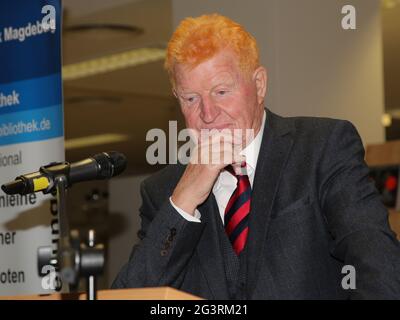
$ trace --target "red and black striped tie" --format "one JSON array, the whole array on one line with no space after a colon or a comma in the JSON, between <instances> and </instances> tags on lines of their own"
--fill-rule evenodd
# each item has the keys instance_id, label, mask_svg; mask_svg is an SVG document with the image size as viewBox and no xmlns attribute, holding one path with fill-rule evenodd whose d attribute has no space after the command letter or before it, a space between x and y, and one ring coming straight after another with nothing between
<instances>
[{"instance_id":1,"label":"red and black striped tie","mask_svg":"<svg viewBox=\"0 0 400 320\"><path fill-rule=\"evenodd\" d=\"M244 249L249 231L248 223L251 199L251 186L249 180L248 175L236 175L232 167L230 165L225 169L237 178L237 187L231 196L225 209L224 220L225 229L235 251L238 256L243 249ZM246 166L245 162L242 169Z\"/></svg>"}]
</instances>

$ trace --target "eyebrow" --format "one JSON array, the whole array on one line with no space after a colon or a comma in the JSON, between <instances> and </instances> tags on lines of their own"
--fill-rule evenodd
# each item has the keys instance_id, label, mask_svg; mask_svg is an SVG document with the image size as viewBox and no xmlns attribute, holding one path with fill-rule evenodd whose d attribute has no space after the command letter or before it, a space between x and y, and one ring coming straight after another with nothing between
<instances>
[{"instance_id":1,"label":"eyebrow","mask_svg":"<svg viewBox=\"0 0 400 320\"><path fill-rule=\"evenodd\" d=\"M234 79L225 79L227 80L220 81L216 83L216 84L211 87L210 91L215 89L219 87L220 86L224 86L231 87L235 85L235 81L232 80Z\"/></svg>"},{"instance_id":2,"label":"eyebrow","mask_svg":"<svg viewBox=\"0 0 400 320\"><path fill-rule=\"evenodd\" d=\"M233 86L236 84L235 80L233 76L229 74L227 76L226 74L221 76L220 77L219 79L218 76L215 78L213 78L217 80L214 80L215 84L209 89L211 91L218 87L219 86L223 85L228 86ZM180 90L175 90L178 96L185 95L194 94L198 94L197 92L189 91L192 89L187 88L183 88ZM211 85L213 82L213 81L210 81ZM188 92L184 92L187 90L188 90Z\"/></svg>"},{"instance_id":3,"label":"eyebrow","mask_svg":"<svg viewBox=\"0 0 400 320\"><path fill-rule=\"evenodd\" d=\"M198 93L194 92L180 92L176 91L176 92L178 96L186 95L195 94L193 95L198 95Z\"/></svg>"},{"instance_id":4,"label":"eyebrow","mask_svg":"<svg viewBox=\"0 0 400 320\"><path fill-rule=\"evenodd\" d=\"M219 86L230 86L234 85L234 81L229 81L228 83L226 82L220 82L214 85L212 88L213 89Z\"/></svg>"}]
</instances>

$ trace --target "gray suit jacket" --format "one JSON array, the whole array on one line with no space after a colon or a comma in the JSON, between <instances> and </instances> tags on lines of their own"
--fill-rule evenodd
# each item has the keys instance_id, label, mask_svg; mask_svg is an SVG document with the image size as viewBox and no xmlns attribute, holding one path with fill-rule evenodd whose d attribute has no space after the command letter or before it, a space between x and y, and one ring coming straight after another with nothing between
<instances>
[{"instance_id":1,"label":"gray suit jacket","mask_svg":"<svg viewBox=\"0 0 400 320\"><path fill-rule=\"evenodd\" d=\"M389 226L387 213L373 184L368 177L369 170L364 161L364 149L357 131L350 122L332 119L303 117L283 118L267 110L266 123L253 186L247 248L245 297L249 299L299 299L400 298L400 249L399 244ZM113 288L161 286L171 286L210 299L229 299L223 261L217 234L217 226L215 216L219 215L213 194L198 208L202 215L202 223L188 222L178 214L170 204L169 199L185 168L181 165L169 165L143 182L141 188L143 202L140 211L142 226L140 233L141 242L113 283ZM345 264L354 266L356 273L356 289L343 290L341 283L344 276L341 269Z\"/></svg>"}]
</instances>

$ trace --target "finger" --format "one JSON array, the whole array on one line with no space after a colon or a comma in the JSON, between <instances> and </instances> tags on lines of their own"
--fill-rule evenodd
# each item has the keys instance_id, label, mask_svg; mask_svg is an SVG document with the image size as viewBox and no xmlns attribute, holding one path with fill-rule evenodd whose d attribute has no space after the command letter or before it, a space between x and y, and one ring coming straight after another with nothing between
<instances>
[{"instance_id":1,"label":"finger","mask_svg":"<svg viewBox=\"0 0 400 320\"><path fill-rule=\"evenodd\" d=\"M195 144L199 144L200 142L200 134L198 130L191 128L187 128L187 129L189 133L190 137Z\"/></svg>"}]
</instances>

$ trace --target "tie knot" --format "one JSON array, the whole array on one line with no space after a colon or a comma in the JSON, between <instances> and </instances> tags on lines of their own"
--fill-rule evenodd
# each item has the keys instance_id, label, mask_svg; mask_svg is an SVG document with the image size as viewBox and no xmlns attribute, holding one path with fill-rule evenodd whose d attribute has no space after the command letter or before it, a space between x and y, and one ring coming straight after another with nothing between
<instances>
[{"instance_id":1,"label":"tie knot","mask_svg":"<svg viewBox=\"0 0 400 320\"><path fill-rule=\"evenodd\" d=\"M227 165L229 166L225 167L226 170L233 175L238 178L242 176L247 176L246 163L247 162L242 162L241 166L240 167L241 171L240 174L236 174L236 173L232 165Z\"/></svg>"}]
</instances>

